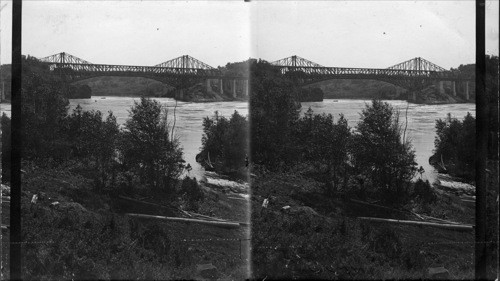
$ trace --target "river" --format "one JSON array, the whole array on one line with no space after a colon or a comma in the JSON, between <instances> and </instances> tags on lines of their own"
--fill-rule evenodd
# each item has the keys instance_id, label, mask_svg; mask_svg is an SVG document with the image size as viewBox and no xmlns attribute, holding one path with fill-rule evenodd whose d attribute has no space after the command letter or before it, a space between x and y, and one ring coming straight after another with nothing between
<instances>
[{"instance_id":1,"label":"river","mask_svg":"<svg viewBox=\"0 0 500 281\"><path fill-rule=\"evenodd\" d=\"M438 173L429 163L428 159L433 154L435 134L435 120L446 118L447 114L451 113L452 117L462 120L468 111L475 117L475 104L471 103L459 104L424 105L410 103L408 109L408 120L407 135L412 143L416 153L416 161L418 165L423 167L425 171L423 178L433 182L438 178ZM326 99L322 102L302 102L302 112L306 112L309 107L316 113L329 113L333 115L334 121L338 120L339 114L343 114L348 121L349 127L354 128L360 119L360 114L365 105L372 102L369 100L362 100L342 99L338 100ZM399 100L385 100L392 106L400 111L400 120L404 125L405 119L405 113L408 102Z\"/></svg>"},{"instance_id":2,"label":"river","mask_svg":"<svg viewBox=\"0 0 500 281\"><path fill-rule=\"evenodd\" d=\"M427 162L434 148L435 128L435 119L446 118L447 113L451 113L452 117L462 119L468 111L475 117L475 103L458 104L424 105L410 103L408 110L408 123L407 134L411 140L415 150L417 163L425 169L424 177L432 182L438 178L437 171ZM248 104L244 102L228 102L196 103L178 102L176 112L176 132L180 138L184 153L184 158L193 168L190 174L200 179L204 176L203 168L194 160L201 147L202 125L202 119L207 116L212 116L217 109L222 115L228 117L236 110L243 115L248 115ZM336 100L326 99L322 102L302 102L302 109L304 113L310 106L315 113L331 113L337 121L340 112L344 115L353 129L360 120L359 115L361 111L371 100L360 100L344 99ZM123 124L128 117L128 109L140 98L106 96L108 97L95 97L91 99L70 99L70 108L75 108L79 103L84 110L98 109L104 113L111 110L117 118L118 124ZM389 100L387 102L400 111L400 120L404 123L407 101ZM169 109L169 114L172 121L175 101L169 98L156 98ZM10 116L10 104L1 104L1 110Z\"/></svg>"}]
</instances>

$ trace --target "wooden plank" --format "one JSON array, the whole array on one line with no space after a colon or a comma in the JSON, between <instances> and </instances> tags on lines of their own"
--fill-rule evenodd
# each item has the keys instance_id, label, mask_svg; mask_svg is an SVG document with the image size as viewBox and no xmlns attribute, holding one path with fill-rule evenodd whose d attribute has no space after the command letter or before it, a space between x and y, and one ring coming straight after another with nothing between
<instances>
[{"instance_id":1,"label":"wooden plank","mask_svg":"<svg viewBox=\"0 0 500 281\"><path fill-rule=\"evenodd\" d=\"M173 217L155 216L151 215L137 214L128 213L124 215L139 218L152 219L156 219L170 221L174 222L191 223L203 224L217 227L233 229L231 228L238 228L240 227L240 223L229 222L213 221L194 219L183 218Z\"/></svg>"},{"instance_id":2,"label":"wooden plank","mask_svg":"<svg viewBox=\"0 0 500 281\"><path fill-rule=\"evenodd\" d=\"M473 225L467 225L445 224L428 222L412 221L403 220L387 219L380 218L366 217L358 217L359 219L378 222L383 222L399 224L415 225L424 226L429 226L448 229L452 230L467 231L471 231L475 228L474 227Z\"/></svg>"}]
</instances>

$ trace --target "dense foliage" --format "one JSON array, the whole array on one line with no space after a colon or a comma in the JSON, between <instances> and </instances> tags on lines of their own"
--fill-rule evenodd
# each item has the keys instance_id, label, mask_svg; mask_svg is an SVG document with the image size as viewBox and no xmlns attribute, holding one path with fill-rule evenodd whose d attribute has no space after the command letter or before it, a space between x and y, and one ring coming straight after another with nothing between
<instances>
[{"instance_id":1,"label":"dense foliage","mask_svg":"<svg viewBox=\"0 0 500 281\"><path fill-rule=\"evenodd\" d=\"M475 118L469 112L462 121L451 117L450 113L445 120L440 119L436 120L436 131L434 157L432 158L438 161L443 160L444 167L440 167L447 170L454 175L463 177L469 180L473 180L475 173L475 139L476 135L475 128Z\"/></svg>"},{"instance_id":2,"label":"dense foliage","mask_svg":"<svg viewBox=\"0 0 500 281\"><path fill-rule=\"evenodd\" d=\"M126 121L122 136L120 147L122 162L126 169L134 172L140 179L140 181L155 189L171 189L172 181L180 176L184 168L182 156L182 151L178 139L171 137L170 128L167 117L167 113L158 101L148 99L143 97L140 102L134 102L134 106L130 109L130 118Z\"/></svg>"},{"instance_id":3,"label":"dense foliage","mask_svg":"<svg viewBox=\"0 0 500 281\"><path fill-rule=\"evenodd\" d=\"M371 105L367 105L361 114L361 119L356 128L356 133L354 137L352 152L356 170L369 178L376 189L380 189L384 199L390 203L394 203L402 198L406 193L405 187L412 179L416 171L415 153L411 146L411 143L402 139L403 131L399 122L399 118L398 114L388 103L375 100L373 100Z\"/></svg>"},{"instance_id":4,"label":"dense foliage","mask_svg":"<svg viewBox=\"0 0 500 281\"><path fill-rule=\"evenodd\" d=\"M252 162L261 165L265 165L269 168L274 169L288 164L296 156L291 153L292 145L292 129L295 121L299 118L300 108L301 106L296 94L297 90L291 81L282 77L278 70L265 61L258 61L251 64L251 78L250 114L251 118L250 126Z\"/></svg>"},{"instance_id":5,"label":"dense foliage","mask_svg":"<svg viewBox=\"0 0 500 281\"><path fill-rule=\"evenodd\" d=\"M221 115L216 111L212 118L206 117L203 121L203 131L201 152L197 156L197 161L202 163L203 166L208 169L214 169L220 172L229 172L246 166L245 160L248 155L248 120L235 111L229 120Z\"/></svg>"}]
</instances>

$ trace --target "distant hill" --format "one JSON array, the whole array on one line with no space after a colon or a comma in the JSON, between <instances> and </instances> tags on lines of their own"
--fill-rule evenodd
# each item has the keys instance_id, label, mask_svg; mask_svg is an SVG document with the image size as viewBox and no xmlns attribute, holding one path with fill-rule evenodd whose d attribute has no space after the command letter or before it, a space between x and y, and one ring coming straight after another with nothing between
<instances>
[{"instance_id":1,"label":"distant hill","mask_svg":"<svg viewBox=\"0 0 500 281\"><path fill-rule=\"evenodd\" d=\"M92 90L92 96L140 96L161 97L165 97L173 88L156 80L140 77L126 77L104 76L102 77L96 77L74 82L73 85L88 85Z\"/></svg>"},{"instance_id":2,"label":"distant hill","mask_svg":"<svg viewBox=\"0 0 500 281\"><path fill-rule=\"evenodd\" d=\"M342 79L337 79L333 80L330 80L318 82L307 86L309 88L320 88L324 94L324 98L331 99L370 99L374 98L387 99L406 99L406 94L402 94L406 91L404 89L385 82L374 80L343 79Z\"/></svg>"},{"instance_id":3,"label":"distant hill","mask_svg":"<svg viewBox=\"0 0 500 281\"><path fill-rule=\"evenodd\" d=\"M329 99L394 99L407 100L410 93L405 89L386 82L375 80L341 79L337 79L318 82L307 86L309 88L320 88L324 94L324 98ZM469 100L466 101L462 93L457 96L452 96L452 87L451 82L445 82L444 87L445 93L440 93L435 85L431 85L418 92L416 96L417 100L412 102L427 104L441 104L452 103L473 102L475 97L475 92L473 82L469 86Z\"/></svg>"}]
</instances>

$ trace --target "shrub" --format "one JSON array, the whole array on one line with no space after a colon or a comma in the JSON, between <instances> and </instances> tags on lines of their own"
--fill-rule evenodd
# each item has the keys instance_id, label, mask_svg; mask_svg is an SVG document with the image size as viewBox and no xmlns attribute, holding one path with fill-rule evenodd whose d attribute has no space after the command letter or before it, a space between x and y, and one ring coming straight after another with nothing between
<instances>
[{"instance_id":1,"label":"shrub","mask_svg":"<svg viewBox=\"0 0 500 281\"><path fill-rule=\"evenodd\" d=\"M189 177L185 177L182 182L181 189L181 193L184 197L186 201L187 205L187 209L190 210L197 211L199 207L199 202L203 200L204 198L204 194L195 177L191 178Z\"/></svg>"},{"instance_id":2,"label":"shrub","mask_svg":"<svg viewBox=\"0 0 500 281\"><path fill-rule=\"evenodd\" d=\"M413 193L415 197L421 200L426 203L430 203L434 202L437 198L437 196L428 180L424 181L422 179L418 179L414 184L413 182L414 189Z\"/></svg>"}]
</instances>

